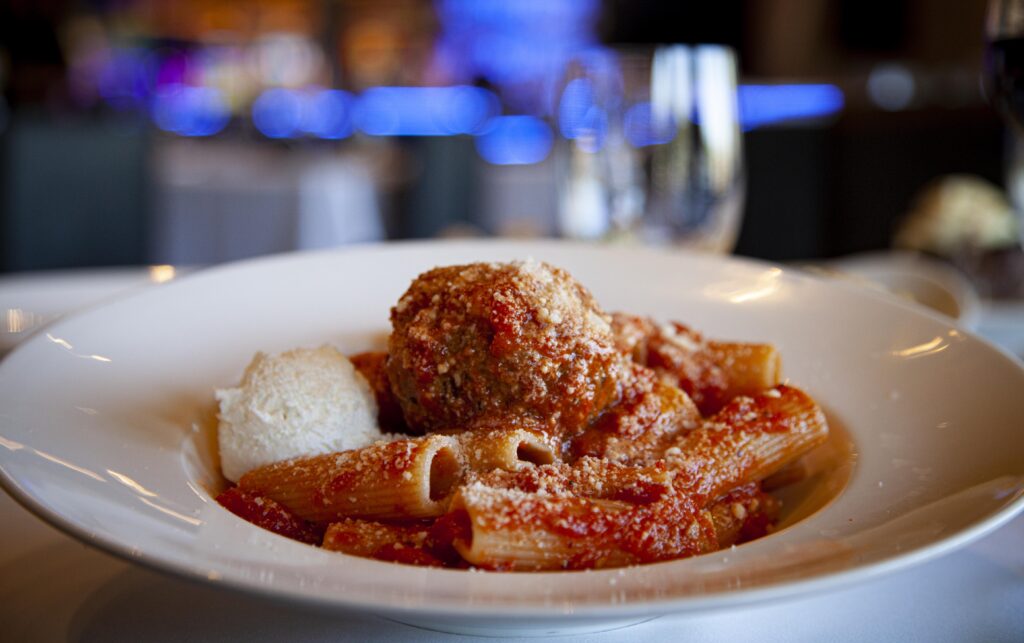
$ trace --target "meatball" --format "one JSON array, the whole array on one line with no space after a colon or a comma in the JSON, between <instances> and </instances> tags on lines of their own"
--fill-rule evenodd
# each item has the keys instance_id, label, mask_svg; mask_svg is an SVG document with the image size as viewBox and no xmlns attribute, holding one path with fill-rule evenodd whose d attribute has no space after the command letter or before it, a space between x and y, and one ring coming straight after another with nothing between
<instances>
[{"instance_id":1,"label":"meatball","mask_svg":"<svg viewBox=\"0 0 1024 643\"><path fill-rule=\"evenodd\" d=\"M629 360L617 351L609 316L601 310L590 293L565 271L534 261L507 263L483 263L437 268L419 276L390 312L393 328L388 347L387 375L410 427L422 431L469 428L479 420L506 417L528 417L567 434L576 432L617 401Z\"/></svg>"}]
</instances>

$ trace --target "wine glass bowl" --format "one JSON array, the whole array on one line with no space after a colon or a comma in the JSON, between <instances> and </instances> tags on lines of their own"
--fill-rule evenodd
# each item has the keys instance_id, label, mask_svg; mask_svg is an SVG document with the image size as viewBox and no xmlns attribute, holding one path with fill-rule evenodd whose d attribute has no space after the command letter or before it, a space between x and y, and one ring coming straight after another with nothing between
<instances>
[{"instance_id":1,"label":"wine glass bowl","mask_svg":"<svg viewBox=\"0 0 1024 643\"><path fill-rule=\"evenodd\" d=\"M672 244L716 252L729 252L735 244L741 217L744 189L741 135L736 94L736 65L734 53L728 47L671 45L645 49L601 50L580 56L568 64L554 110L561 139L559 150L559 232L572 238L630 238L653 244Z\"/></svg>"}]
</instances>

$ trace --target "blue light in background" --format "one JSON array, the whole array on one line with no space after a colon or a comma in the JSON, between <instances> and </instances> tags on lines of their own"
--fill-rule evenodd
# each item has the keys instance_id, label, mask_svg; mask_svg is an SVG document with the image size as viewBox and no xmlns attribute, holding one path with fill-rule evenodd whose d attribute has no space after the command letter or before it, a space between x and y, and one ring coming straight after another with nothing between
<instances>
[{"instance_id":1,"label":"blue light in background","mask_svg":"<svg viewBox=\"0 0 1024 643\"><path fill-rule=\"evenodd\" d=\"M640 102L630 107L625 114L623 126L626 139L635 147L641 147L669 143L674 137L677 130L673 122L654 123L651 102Z\"/></svg>"},{"instance_id":2,"label":"blue light in background","mask_svg":"<svg viewBox=\"0 0 1024 643\"><path fill-rule=\"evenodd\" d=\"M213 88L174 84L161 87L153 96L151 113L154 122L160 129L184 136L195 137L210 136L222 130L230 120L230 112L219 91Z\"/></svg>"},{"instance_id":3,"label":"blue light in background","mask_svg":"<svg viewBox=\"0 0 1024 643\"><path fill-rule=\"evenodd\" d=\"M378 87L369 89L361 95L355 109L355 119L357 127L366 134L373 136L440 136L477 133L499 111L500 105L496 96L484 89L468 86L448 87Z\"/></svg>"},{"instance_id":4,"label":"blue light in background","mask_svg":"<svg viewBox=\"0 0 1024 643\"><path fill-rule=\"evenodd\" d=\"M145 55L141 50L131 49L113 48L109 57L97 71L95 80L98 94L110 105L116 109L123 109L144 106L148 91L147 72Z\"/></svg>"},{"instance_id":5,"label":"blue light in background","mask_svg":"<svg viewBox=\"0 0 1024 643\"><path fill-rule=\"evenodd\" d=\"M741 85L738 90L738 96L740 119L744 130L751 130L761 126L801 119L825 117L840 112L844 106L844 95L837 86L825 84L793 84L791 85Z\"/></svg>"},{"instance_id":6,"label":"blue light in background","mask_svg":"<svg viewBox=\"0 0 1024 643\"><path fill-rule=\"evenodd\" d=\"M353 107L353 96L344 90L318 90L304 97L301 112L299 127L302 131L324 139L336 140L345 138L351 135L353 131L352 115Z\"/></svg>"},{"instance_id":7,"label":"blue light in background","mask_svg":"<svg viewBox=\"0 0 1024 643\"><path fill-rule=\"evenodd\" d=\"M608 113L595 103L593 82L586 78L576 78L568 83L564 89L558 105L558 118L559 130L564 138L576 141L576 145L583 151L594 153L602 148L608 133Z\"/></svg>"},{"instance_id":8,"label":"blue light in background","mask_svg":"<svg viewBox=\"0 0 1024 643\"><path fill-rule=\"evenodd\" d=\"M491 120L486 130L476 138L477 151L487 162L497 165L521 165L537 163L547 158L552 146L553 135L549 126L541 119L531 116L501 116Z\"/></svg>"},{"instance_id":9,"label":"blue light in background","mask_svg":"<svg viewBox=\"0 0 1024 643\"><path fill-rule=\"evenodd\" d=\"M591 106L584 115L582 121L576 129L574 139L578 148L586 152L593 153L603 149L608 133L608 113L599 106Z\"/></svg>"},{"instance_id":10,"label":"blue light in background","mask_svg":"<svg viewBox=\"0 0 1024 643\"><path fill-rule=\"evenodd\" d=\"M298 91L280 88L265 90L252 104L252 118L255 126L265 137L277 139L295 137L299 132L303 109L303 99Z\"/></svg>"},{"instance_id":11,"label":"blue light in background","mask_svg":"<svg viewBox=\"0 0 1024 643\"><path fill-rule=\"evenodd\" d=\"M573 54L597 41L595 25L601 9L600 0L436 0L435 4L442 28L437 41L435 57L438 65L464 82L481 77L507 91L503 97L512 109L537 113L547 108L549 82L559 74L564 64Z\"/></svg>"},{"instance_id":12,"label":"blue light in background","mask_svg":"<svg viewBox=\"0 0 1024 643\"><path fill-rule=\"evenodd\" d=\"M577 137L583 125L587 112L593 106L594 100L592 83L588 79L582 78L576 78L568 83L563 91L558 110L559 129L563 137L571 140Z\"/></svg>"}]
</instances>

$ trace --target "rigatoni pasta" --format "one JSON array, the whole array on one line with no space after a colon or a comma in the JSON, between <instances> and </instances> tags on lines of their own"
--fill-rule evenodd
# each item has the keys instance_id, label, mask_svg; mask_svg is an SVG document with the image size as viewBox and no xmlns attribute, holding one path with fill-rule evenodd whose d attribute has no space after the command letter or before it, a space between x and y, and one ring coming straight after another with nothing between
<instances>
[{"instance_id":1,"label":"rigatoni pasta","mask_svg":"<svg viewBox=\"0 0 1024 643\"><path fill-rule=\"evenodd\" d=\"M740 395L751 395L781 383L781 358L776 348L768 344L706 340L702 334L678 322L659 324L650 319L618 313L613 316L618 348L638 363L644 365L691 396L705 415L712 414L729 400Z\"/></svg>"},{"instance_id":2,"label":"rigatoni pasta","mask_svg":"<svg viewBox=\"0 0 1024 643\"><path fill-rule=\"evenodd\" d=\"M739 398L702 426L681 436L656 466L624 466L585 456L573 465L544 466L514 474L496 471L460 488L449 511L466 512L470 536L454 543L456 548L471 564L492 569L529 570L612 566L646 562L652 551L643 538L656 523L661 530L656 558L676 558L716 548L719 538L707 510L731 490L760 481L767 474L785 465L825 438L825 425L819 409L804 393L790 387L779 387L755 398ZM729 501L730 510L748 509L739 499ZM531 542L544 544L531 551Z\"/></svg>"},{"instance_id":3,"label":"rigatoni pasta","mask_svg":"<svg viewBox=\"0 0 1024 643\"><path fill-rule=\"evenodd\" d=\"M677 472L674 484L690 493L700 493L707 497L717 497L736 487L759 481L782 468L825 440L829 429L820 407L805 393L791 386L779 386L754 397L742 397L734 400L699 429L685 434L663 454L666 465Z\"/></svg>"},{"instance_id":4,"label":"rigatoni pasta","mask_svg":"<svg viewBox=\"0 0 1024 643\"><path fill-rule=\"evenodd\" d=\"M724 371L726 384L724 398L728 400L743 395L751 395L778 385L782 379L781 356L775 347L767 344L708 341L707 350L710 357Z\"/></svg>"},{"instance_id":5,"label":"rigatoni pasta","mask_svg":"<svg viewBox=\"0 0 1024 643\"><path fill-rule=\"evenodd\" d=\"M530 261L439 268L420 276L391 311L393 329L386 352L361 353L352 358L376 400L381 426L397 433L365 448L276 462L249 472L218 498L227 509L275 532L345 554L407 564L510 571L590 569L635 565L696 555L769 534L780 507L761 481L780 484L791 478L800 457L826 439L829 427L819 406L803 391L782 383L781 357L772 345L711 340L680 323L660 324L646 317L604 314L587 290L561 270Z\"/></svg>"},{"instance_id":6,"label":"rigatoni pasta","mask_svg":"<svg viewBox=\"0 0 1024 643\"><path fill-rule=\"evenodd\" d=\"M329 522L349 518L400 519L436 517L445 512L448 499L464 473L464 464L457 441L450 436L432 435L421 438L381 442L362 449L271 464L245 474L238 483L242 490L273 499L301 518L315 522Z\"/></svg>"},{"instance_id":7,"label":"rigatoni pasta","mask_svg":"<svg viewBox=\"0 0 1024 643\"><path fill-rule=\"evenodd\" d=\"M632 467L585 456L573 464L546 465L516 472L496 471L471 478L454 496L449 513L463 520L463 527L454 542L455 549L470 563L483 568L528 571L568 568L599 568L644 562L650 550L646 542L652 523L662 523L686 535L663 541L688 552L704 549L710 541L704 516L680 511L672 486L672 474L664 466Z\"/></svg>"},{"instance_id":8,"label":"rigatoni pasta","mask_svg":"<svg viewBox=\"0 0 1024 643\"><path fill-rule=\"evenodd\" d=\"M517 427L515 422L498 422L493 424L475 427L470 431L463 431L455 434L468 469L475 472L484 472L495 470L515 471L541 464L549 464L560 460L559 447L551 436L540 430Z\"/></svg>"},{"instance_id":9,"label":"rigatoni pasta","mask_svg":"<svg viewBox=\"0 0 1024 643\"><path fill-rule=\"evenodd\" d=\"M555 496L512 489L497 489L474 483L462 487L453 500L451 511L456 515L464 511L468 532L467 537L455 540L454 545L459 554L472 565L491 570L530 571L615 567L644 562L642 536L653 513L650 508L623 501L571 496Z\"/></svg>"},{"instance_id":10,"label":"rigatoni pasta","mask_svg":"<svg viewBox=\"0 0 1024 643\"><path fill-rule=\"evenodd\" d=\"M615 462L641 465L653 462L682 434L699 426L704 421L695 403L685 392L656 378L653 374L641 372L624 390L619 403L584 431L575 436L572 441L572 452L575 457L592 456Z\"/></svg>"}]
</instances>

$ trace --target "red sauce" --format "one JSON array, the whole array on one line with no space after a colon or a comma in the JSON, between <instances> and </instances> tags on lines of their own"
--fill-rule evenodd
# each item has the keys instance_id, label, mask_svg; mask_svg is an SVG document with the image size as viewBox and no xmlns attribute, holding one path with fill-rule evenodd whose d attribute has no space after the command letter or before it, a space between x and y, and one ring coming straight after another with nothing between
<instances>
[{"instance_id":1,"label":"red sauce","mask_svg":"<svg viewBox=\"0 0 1024 643\"><path fill-rule=\"evenodd\" d=\"M654 482L637 482L635 484L620 490L610 496L611 500L628 502L637 505L649 505L661 499L669 490L666 485Z\"/></svg>"},{"instance_id":2,"label":"red sauce","mask_svg":"<svg viewBox=\"0 0 1024 643\"><path fill-rule=\"evenodd\" d=\"M322 540L324 531L321 527L297 517L277 502L242 490L237 487L232 487L219 494L216 499L218 503L236 515L258 526L278 534L304 543L319 545Z\"/></svg>"},{"instance_id":3,"label":"red sauce","mask_svg":"<svg viewBox=\"0 0 1024 643\"><path fill-rule=\"evenodd\" d=\"M444 567L446 566L445 562L422 549L410 547L405 547L398 544L393 544L382 547L372 554L372 558L383 561L419 566Z\"/></svg>"},{"instance_id":4,"label":"red sauce","mask_svg":"<svg viewBox=\"0 0 1024 643\"><path fill-rule=\"evenodd\" d=\"M449 566L456 567L462 565L462 560L453 545L457 541L468 544L472 543L472 529L469 516L464 510L455 510L437 519L429 529L427 542L431 552L436 558L446 562Z\"/></svg>"}]
</instances>

